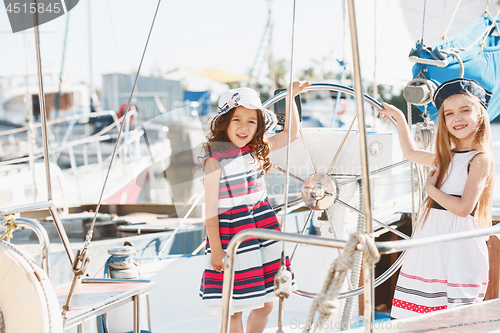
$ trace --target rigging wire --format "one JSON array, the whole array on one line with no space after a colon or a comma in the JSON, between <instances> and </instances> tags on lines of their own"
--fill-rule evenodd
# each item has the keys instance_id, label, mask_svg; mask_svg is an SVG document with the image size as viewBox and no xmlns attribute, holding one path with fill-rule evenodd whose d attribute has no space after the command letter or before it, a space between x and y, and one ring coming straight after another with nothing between
<instances>
[{"instance_id":1,"label":"rigging wire","mask_svg":"<svg viewBox=\"0 0 500 333\"><path fill-rule=\"evenodd\" d=\"M421 46L422 44L423 46L423 41L425 26L425 22L426 8L426 4L427 0L424 0L423 16L422 27Z\"/></svg>"},{"instance_id":2,"label":"rigging wire","mask_svg":"<svg viewBox=\"0 0 500 333\"><path fill-rule=\"evenodd\" d=\"M152 22L145 45L142 55L134 81L126 108L125 107L122 123L117 137L115 146L112 154L110 159L110 163L107 171L99 199L91 225L86 237L85 241L84 248L87 248L92 238L95 225L97 217L101 204L104 193L111 169L121 137L126 121L126 117L130 107L132 99L143 62L148 45L155 22L161 1L162 0L158 0L158 2Z\"/></svg>"},{"instance_id":3,"label":"rigging wire","mask_svg":"<svg viewBox=\"0 0 500 333\"><path fill-rule=\"evenodd\" d=\"M496 29L494 28L498 29L498 24L496 23L498 18L500 14L500 9L499 9L495 17L495 18L492 19L492 23L490 27L488 28L482 41L479 45L483 48L484 48L484 46L490 33L491 33ZM491 14L490 17L491 19Z\"/></svg>"},{"instance_id":4,"label":"rigging wire","mask_svg":"<svg viewBox=\"0 0 500 333\"><path fill-rule=\"evenodd\" d=\"M442 38L442 39L446 39L444 40L448 41L447 35L456 14L460 5L462 0L459 0L456 6L452 16L444 34Z\"/></svg>"},{"instance_id":5,"label":"rigging wire","mask_svg":"<svg viewBox=\"0 0 500 333\"><path fill-rule=\"evenodd\" d=\"M285 183L284 194L284 205L283 216L281 225L283 231L286 231L286 223L288 200L288 195L290 175L289 170L290 166L291 122L294 102L293 93L293 65L295 30L296 4L296 0L293 0L292 21L291 44L290 71L290 81L287 95L289 103L288 111L288 125L287 142ZM278 321L278 332L283 332L282 328L284 316L284 312L283 303L286 296L282 293L280 293L279 298ZM282 244L282 250L280 262L280 270L279 274L285 270L285 241ZM277 275L274 281L279 280Z\"/></svg>"},{"instance_id":6,"label":"rigging wire","mask_svg":"<svg viewBox=\"0 0 500 333\"><path fill-rule=\"evenodd\" d=\"M91 241L97 217L101 204L104 192L114 159L116 155L117 149L120 144L121 135L127 122L126 119L135 89L138 78L149 42L153 28L155 23L161 0L158 0L158 2L148 35L142 55L135 78L126 108L124 112L120 129L118 133L116 142L110 160L99 199L92 222L85 239L84 245L82 251L78 250L75 256L72 269L74 274L73 279L67 298L65 305L63 306L62 317L67 319L67 313L70 309L70 304L77 284L81 277L85 272L90 261L90 259L87 255L87 251ZM47 176L48 182L48 187L50 184L50 175L49 171ZM49 196L49 200L51 200L51 188L48 189ZM48 156L48 151L44 153ZM37 29L36 24L34 29Z\"/></svg>"},{"instance_id":7,"label":"rigging wire","mask_svg":"<svg viewBox=\"0 0 500 333\"><path fill-rule=\"evenodd\" d=\"M293 65L294 47L295 25L296 0L294 0L293 3L292 26L291 39L291 46L290 69L290 79L288 97L289 101L288 116L288 130L287 137L286 172L284 194L284 202L285 204L283 212L282 228L285 232L286 228L286 221L288 201L289 179L290 154L291 134L291 120L292 116L294 99L292 98L293 76ZM283 243L283 252L285 248L285 243Z\"/></svg>"},{"instance_id":8,"label":"rigging wire","mask_svg":"<svg viewBox=\"0 0 500 333\"><path fill-rule=\"evenodd\" d=\"M56 114L55 118L57 119L59 114L61 101L62 82L62 78L64 70L65 62L67 47L67 41L69 29L70 16L71 12L67 12L67 13L64 38L63 45L63 52L61 62L61 67L59 75L58 89L55 102L55 108Z\"/></svg>"}]
</instances>

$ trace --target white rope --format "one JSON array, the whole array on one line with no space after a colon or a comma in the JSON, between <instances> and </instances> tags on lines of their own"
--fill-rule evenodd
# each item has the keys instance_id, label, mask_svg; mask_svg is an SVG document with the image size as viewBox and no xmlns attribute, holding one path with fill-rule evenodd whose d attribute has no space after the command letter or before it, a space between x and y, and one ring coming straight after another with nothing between
<instances>
[{"instance_id":1,"label":"white rope","mask_svg":"<svg viewBox=\"0 0 500 333\"><path fill-rule=\"evenodd\" d=\"M500 13L500 9L499 9L495 17L492 21L492 25L488 28L486 33L485 34L484 38L480 44L481 47L484 48L484 45L489 34L493 29L493 27L495 27L499 30L500 30L496 22L497 18L498 18ZM490 16L491 18L491 15Z\"/></svg>"},{"instance_id":2,"label":"white rope","mask_svg":"<svg viewBox=\"0 0 500 333\"><path fill-rule=\"evenodd\" d=\"M462 0L459 0L456 6L453 14L451 18L447 28L442 38L442 39L446 39L444 40L448 41L447 35L452 23L460 5L461 1Z\"/></svg>"},{"instance_id":3,"label":"white rope","mask_svg":"<svg viewBox=\"0 0 500 333\"><path fill-rule=\"evenodd\" d=\"M373 237L365 233L355 232L350 237L341 254L334 260L329 269L321 291L315 298L312 303L304 328L303 333L310 332L312 327L315 333L320 333L322 330L322 323L330 317L339 306L337 299L347 274L348 270L352 269L354 262L354 254L358 249L358 245L363 253L365 262L370 265L374 264L379 261L380 255L375 245ZM314 321L316 310L319 314L318 319Z\"/></svg>"},{"instance_id":4,"label":"white rope","mask_svg":"<svg viewBox=\"0 0 500 333\"><path fill-rule=\"evenodd\" d=\"M48 293L54 293L54 290L49 290L48 286L44 282L44 274L40 272L44 272L32 258L25 252L14 245L8 242L0 241L0 242L18 255L22 257L31 268L33 270L33 274L36 275L39 280L39 285L42 291L45 302L48 316L48 323L49 329L48 333L56 332L58 324L54 322L60 320L59 312L55 312L53 308L48 304L50 304L49 297ZM0 322L0 328L2 328L3 322ZM50 279L47 284L51 285ZM0 316L3 321L3 315ZM49 278L45 276L47 279Z\"/></svg>"},{"instance_id":5,"label":"white rope","mask_svg":"<svg viewBox=\"0 0 500 333\"><path fill-rule=\"evenodd\" d=\"M358 251L353 255L353 267L351 270L350 279L352 288L358 288L359 284L361 268L362 264L362 253ZM351 321L354 302L354 297L350 297L346 299L344 306L341 322L341 330L344 331L349 329L349 324ZM357 224L357 231L362 233L366 233L366 226L365 219L363 215L359 214ZM359 182L359 210L364 211L362 186L361 182Z\"/></svg>"},{"instance_id":6,"label":"white rope","mask_svg":"<svg viewBox=\"0 0 500 333\"><path fill-rule=\"evenodd\" d=\"M450 49L446 50L442 50L441 53L448 55L454 56L457 60L458 63L460 67L460 72L459 77L462 78L464 77L464 66L460 56L459 55L460 50Z\"/></svg>"}]
</instances>

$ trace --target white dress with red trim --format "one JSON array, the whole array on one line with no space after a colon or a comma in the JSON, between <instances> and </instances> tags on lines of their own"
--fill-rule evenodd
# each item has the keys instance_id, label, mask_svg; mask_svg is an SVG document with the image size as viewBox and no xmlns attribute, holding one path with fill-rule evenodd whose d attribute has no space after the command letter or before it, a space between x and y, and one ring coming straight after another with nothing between
<instances>
[{"instance_id":1,"label":"white dress with red trim","mask_svg":"<svg viewBox=\"0 0 500 333\"><path fill-rule=\"evenodd\" d=\"M224 251L234 235L243 230L255 228L260 228L272 230L281 230L277 218L269 203L265 183L265 172L259 169L258 160L253 158L248 147L238 148L224 146L214 149L204 157L212 157L220 162L222 169L219 191L219 228L222 246ZM234 261L234 268L235 272L232 303L230 313L234 313L263 307L264 303L278 299L274 296L274 278L280 267L280 261L282 249L282 243L278 241L254 239L246 239L238 248ZM205 269L202 277L200 293L203 303L210 306L210 313L219 315L221 306L223 274L212 269L210 244L207 238L205 250ZM290 271L290 261L286 256L286 266Z\"/></svg>"},{"instance_id":2,"label":"white dress with red trim","mask_svg":"<svg viewBox=\"0 0 500 333\"><path fill-rule=\"evenodd\" d=\"M474 238L409 250L399 275L392 304L391 317L401 319L421 314L482 301L487 287L489 264L487 247L484 238ZM414 239L447 234L476 229L478 226L473 216L460 217L435 204L435 208L431 208L424 224L415 231ZM448 170L448 177L441 188L443 192L451 195L460 196L463 192L468 175L468 169L470 161L478 152L473 151L455 152Z\"/></svg>"}]
</instances>

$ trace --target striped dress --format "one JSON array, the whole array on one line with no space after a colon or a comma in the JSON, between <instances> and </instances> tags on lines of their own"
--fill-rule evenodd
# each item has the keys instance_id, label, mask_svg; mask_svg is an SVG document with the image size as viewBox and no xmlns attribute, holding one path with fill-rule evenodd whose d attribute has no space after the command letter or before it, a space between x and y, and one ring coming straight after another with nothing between
<instances>
[{"instance_id":1,"label":"striped dress","mask_svg":"<svg viewBox=\"0 0 500 333\"><path fill-rule=\"evenodd\" d=\"M484 238L474 238L409 250L399 275L392 304L391 317L401 319L424 313L450 308L482 301L487 287L489 263L487 246ZM473 216L461 217L447 211L437 203L430 211L423 226L418 228L415 233L414 238L422 238L459 232L479 228ZM468 167L471 160L478 152L473 151L455 152L448 171L448 177L440 190L448 194L459 196L463 193L468 174Z\"/></svg>"},{"instance_id":2,"label":"striped dress","mask_svg":"<svg viewBox=\"0 0 500 333\"><path fill-rule=\"evenodd\" d=\"M219 191L218 211L219 217L219 229L222 246L225 251L230 241L235 234L243 230L257 228L273 230L280 230L279 222L270 205L267 196L264 171L259 170L257 161L251 156L249 147L237 148L233 145L225 145L213 150L204 158L212 157L220 162L222 168ZM253 238L243 241L237 251L234 261L234 268L235 272L231 313L249 310L263 307L264 303L278 299L274 296L274 278L279 269L282 249L282 242L270 240L261 240ZM211 255L210 244L207 237L205 252L205 269L202 276L200 293L203 303L210 306L210 313L219 315L221 306L223 274L213 270L211 263ZM286 256L286 266L290 271L290 261Z\"/></svg>"}]
</instances>

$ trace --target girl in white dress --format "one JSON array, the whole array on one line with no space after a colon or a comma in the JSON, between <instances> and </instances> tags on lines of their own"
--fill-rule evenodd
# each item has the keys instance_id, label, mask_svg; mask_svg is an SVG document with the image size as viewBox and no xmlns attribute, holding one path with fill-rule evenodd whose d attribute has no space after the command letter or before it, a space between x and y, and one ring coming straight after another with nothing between
<instances>
[{"instance_id":1,"label":"girl in white dress","mask_svg":"<svg viewBox=\"0 0 500 333\"><path fill-rule=\"evenodd\" d=\"M411 137L403 112L391 105L383 103L384 109L379 111L385 117L391 117L396 120L400 143L405 157L415 163L436 168L429 173L426 183L427 198L413 238L421 238L491 226L491 207L494 178L494 169L489 118L486 110L491 94L476 81L460 78L445 82L438 87L434 95L434 103L439 111L435 152L419 150ZM406 318L419 314L482 301L484 297L488 281L488 253L485 238L473 238L454 242L409 250L399 275L392 305L391 317L398 319Z\"/></svg>"}]
</instances>

